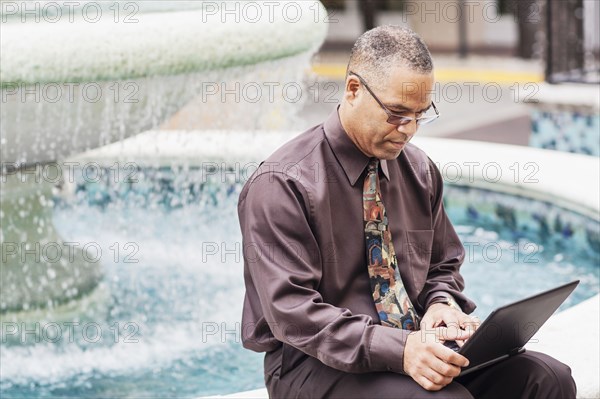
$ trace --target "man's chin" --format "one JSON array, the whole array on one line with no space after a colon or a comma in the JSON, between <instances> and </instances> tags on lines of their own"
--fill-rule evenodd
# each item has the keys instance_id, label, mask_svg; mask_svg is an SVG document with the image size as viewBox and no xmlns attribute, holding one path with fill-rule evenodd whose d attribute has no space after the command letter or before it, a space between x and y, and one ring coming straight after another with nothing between
<instances>
[{"instance_id":1,"label":"man's chin","mask_svg":"<svg viewBox=\"0 0 600 399\"><path fill-rule=\"evenodd\" d=\"M380 155L379 153L378 159L388 160L395 160L400 155L403 150L404 149L399 149L401 150L394 150L382 151Z\"/></svg>"}]
</instances>

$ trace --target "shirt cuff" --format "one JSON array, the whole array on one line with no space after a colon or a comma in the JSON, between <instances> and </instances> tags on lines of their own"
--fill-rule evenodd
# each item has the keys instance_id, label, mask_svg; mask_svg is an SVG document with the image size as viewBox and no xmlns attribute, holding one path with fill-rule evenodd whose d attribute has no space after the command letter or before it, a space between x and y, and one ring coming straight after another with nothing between
<instances>
[{"instance_id":1,"label":"shirt cuff","mask_svg":"<svg viewBox=\"0 0 600 399\"><path fill-rule=\"evenodd\" d=\"M413 331L379 325L375 325L375 327L370 346L370 353L371 365L374 370L382 370L405 374L403 367L404 351L405 346L408 335Z\"/></svg>"},{"instance_id":2,"label":"shirt cuff","mask_svg":"<svg viewBox=\"0 0 600 399\"><path fill-rule=\"evenodd\" d=\"M446 303L447 299L449 299L454 302L457 308L462 310L462 309L456 302L453 296L444 291L435 291L430 294L426 302L426 308L425 306L426 311L428 310L430 306L436 303L440 303L441 302Z\"/></svg>"}]
</instances>

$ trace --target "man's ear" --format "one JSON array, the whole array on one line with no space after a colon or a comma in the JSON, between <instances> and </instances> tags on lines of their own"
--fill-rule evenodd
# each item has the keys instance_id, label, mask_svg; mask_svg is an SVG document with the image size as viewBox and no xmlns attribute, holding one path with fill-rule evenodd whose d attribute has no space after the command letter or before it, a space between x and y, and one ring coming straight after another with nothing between
<instances>
[{"instance_id":1,"label":"man's ear","mask_svg":"<svg viewBox=\"0 0 600 399\"><path fill-rule=\"evenodd\" d=\"M346 78L345 85L344 98L350 105L354 105L354 103L357 99L359 95L360 82L356 76L350 75Z\"/></svg>"}]
</instances>

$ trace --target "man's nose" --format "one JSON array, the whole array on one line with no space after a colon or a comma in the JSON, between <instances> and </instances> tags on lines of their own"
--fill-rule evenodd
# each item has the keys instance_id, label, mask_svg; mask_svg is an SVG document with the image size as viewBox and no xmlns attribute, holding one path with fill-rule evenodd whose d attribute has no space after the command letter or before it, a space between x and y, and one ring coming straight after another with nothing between
<instances>
[{"instance_id":1,"label":"man's nose","mask_svg":"<svg viewBox=\"0 0 600 399\"><path fill-rule=\"evenodd\" d=\"M405 142L409 142L414 136L414 134L410 134L403 131L400 131L400 132L402 135L402 141Z\"/></svg>"},{"instance_id":2,"label":"man's nose","mask_svg":"<svg viewBox=\"0 0 600 399\"><path fill-rule=\"evenodd\" d=\"M409 140L416 132L418 128L416 120L414 120L409 123L405 125L401 125L397 126L397 130L401 133L405 134L407 137L408 135L407 140Z\"/></svg>"}]
</instances>

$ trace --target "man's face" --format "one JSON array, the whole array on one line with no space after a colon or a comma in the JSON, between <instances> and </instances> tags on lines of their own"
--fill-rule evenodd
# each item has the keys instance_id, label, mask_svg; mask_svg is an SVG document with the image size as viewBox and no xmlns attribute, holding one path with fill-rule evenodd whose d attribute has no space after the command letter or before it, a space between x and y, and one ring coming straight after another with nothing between
<instances>
[{"instance_id":1,"label":"man's face","mask_svg":"<svg viewBox=\"0 0 600 399\"><path fill-rule=\"evenodd\" d=\"M417 131L416 121L400 126L387 123L388 115L355 75L349 75L346 82L346 90L344 99L348 104L345 121L343 120L344 127L352 140L363 153L370 157L389 160L397 158L407 143ZM366 82L377 97L389 110L396 114L414 118L419 117L431 106L431 92L434 81L433 73L423 74L415 72L404 66L399 66L389 72L389 82L370 82L365 78Z\"/></svg>"}]
</instances>

